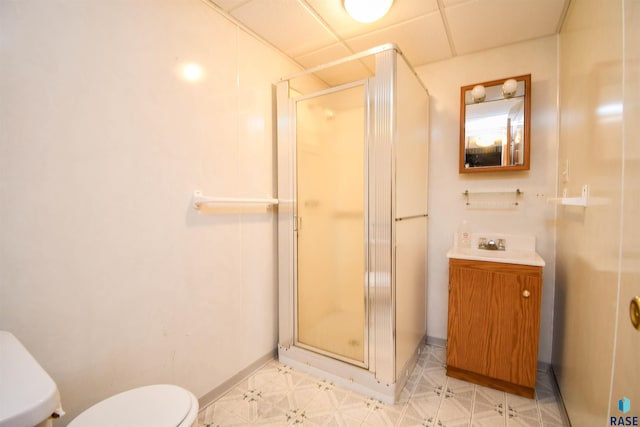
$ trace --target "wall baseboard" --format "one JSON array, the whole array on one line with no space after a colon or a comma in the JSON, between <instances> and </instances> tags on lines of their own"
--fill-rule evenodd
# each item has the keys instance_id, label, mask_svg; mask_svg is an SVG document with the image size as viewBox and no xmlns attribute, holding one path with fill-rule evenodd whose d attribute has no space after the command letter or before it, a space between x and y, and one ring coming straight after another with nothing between
<instances>
[{"instance_id":1,"label":"wall baseboard","mask_svg":"<svg viewBox=\"0 0 640 427\"><path fill-rule=\"evenodd\" d=\"M258 359L245 368L240 371L203 396L198 399L200 410L202 410L214 402L237 385L240 381L246 378L272 360L276 359L277 352L277 348L274 349Z\"/></svg>"},{"instance_id":2,"label":"wall baseboard","mask_svg":"<svg viewBox=\"0 0 640 427\"><path fill-rule=\"evenodd\" d=\"M427 336L426 339L426 344L429 345L433 345L431 346L446 348L447 346L447 340L442 338Z\"/></svg>"},{"instance_id":3,"label":"wall baseboard","mask_svg":"<svg viewBox=\"0 0 640 427\"><path fill-rule=\"evenodd\" d=\"M552 365L548 364L548 370L551 376L553 384L554 392L560 404L560 413L564 426L571 427L571 423L564 402L554 370Z\"/></svg>"}]
</instances>

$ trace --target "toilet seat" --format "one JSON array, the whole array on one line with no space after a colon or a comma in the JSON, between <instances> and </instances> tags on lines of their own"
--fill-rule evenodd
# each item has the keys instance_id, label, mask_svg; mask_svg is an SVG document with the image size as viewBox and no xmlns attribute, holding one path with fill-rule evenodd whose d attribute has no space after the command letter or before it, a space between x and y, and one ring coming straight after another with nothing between
<instances>
[{"instance_id":1,"label":"toilet seat","mask_svg":"<svg viewBox=\"0 0 640 427\"><path fill-rule=\"evenodd\" d=\"M142 387L123 392L101 401L83 412L70 423L68 427L112 427L116 425L120 427L139 427L143 426L166 427L174 427L191 426L197 415L197 401L191 392L174 385L163 384Z\"/></svg>"}]
</instances>

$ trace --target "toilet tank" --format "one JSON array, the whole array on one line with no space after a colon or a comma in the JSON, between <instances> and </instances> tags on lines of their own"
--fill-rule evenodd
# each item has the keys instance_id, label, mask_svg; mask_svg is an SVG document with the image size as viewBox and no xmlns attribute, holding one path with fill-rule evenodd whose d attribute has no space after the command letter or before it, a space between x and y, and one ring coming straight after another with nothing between
<instances>
[{"instance_id":1,"label":"toilet tank","mask_svg":"<svg viewBox=\"0 0 640 427\"><path fill-rule=\"evenodd\" d=\"M55 383L45 370L38 363L14 335L6 331L0 331L0 427L19 427L40 425L50 418L54 413L58 416L62 414L58 389Z\"/></svg>"}]
</instances>

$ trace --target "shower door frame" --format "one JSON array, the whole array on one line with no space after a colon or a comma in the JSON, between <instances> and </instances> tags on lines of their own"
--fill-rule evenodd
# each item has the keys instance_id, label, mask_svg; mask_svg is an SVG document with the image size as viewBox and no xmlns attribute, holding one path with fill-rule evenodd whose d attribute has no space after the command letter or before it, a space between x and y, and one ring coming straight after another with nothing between
<instances>
[{"instance_id":1,"label":"shower door frame","mask_svg":"<svg viewBox=\"0 0 640 427\"><path fill-rule=\"evenodd\" d=\"M397 58L402 55L396 45L385 44L355 55L282 78L275 85L277 120L277 133L278 249L278 357L282 363L329 380L346 388L360 392L389 404L394 404L408 378L408 370L396 368L396 356L395 327L396 323L395 290L395 200L396 193L393 189L396 174L394 151L397 103L395 82ZM361 367L302 348L294 342L294 286L295 278L294 263L295 165L295 129L293 119L294 98L316 90L305 91L309 87L317 87L313 81L317 73L352 62L372 59L375 63L374 72L354 81L367 81L367 95L365 136L367 155L367 213L368 229L365 236L368 240L367 254L368 310L368 368ZM417 353L413 355L413 364L417 359Z\"/></svg>"},{"instance_id":2,"label":"shower door frame","mask_svg":"<svg viewBox=\"0 0 640 427\"><path fill-rule=\"evenodd\" d=\"M369 166L368 161L368 134L369 100L369 79L364 79L336 86L290 99L290 112L293 120L291 125L293 138L292 142L293 152L293 210L294 214L293 225L293 345L365 369L369 369L370 349L370 330L369 315L370 311L369 286L369 238L368 231L369 227L368 192ZM364 248L364 269L365 277L363 281L364 296L363 361L353 359L300 342L298 338L298 232L299 225L298 220L299 216L297 194L298 196L297 175L298 156L297 149L298 145L297 130L297 103L322 96L331 94L356 87L364 87L363 108L363 156L362 160L364 169L362 190L364 194L363 206L364 228L363 233L364 239L362 243Z\"/></svg>"}]
</instances>

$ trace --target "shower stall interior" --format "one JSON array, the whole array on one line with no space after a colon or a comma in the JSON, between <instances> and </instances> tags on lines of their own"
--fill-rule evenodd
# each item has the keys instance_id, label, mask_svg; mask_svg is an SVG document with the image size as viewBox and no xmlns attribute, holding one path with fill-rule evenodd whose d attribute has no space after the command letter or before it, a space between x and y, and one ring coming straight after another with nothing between
<instances>
[{"instance_id":1,"label":"shower stall interior","mask_svg":"<svg viewBox=\"0 0 640 427\"><path fill-rule=\"evenodd\" d=\"M278 199L279 335L278 354L281 361L389 403L395 402L417 359L426 333L427 202L429 101L428 92L395 45L384 45L365 52L284 78L277 85Z\"/></svg>"}]
</instances>

